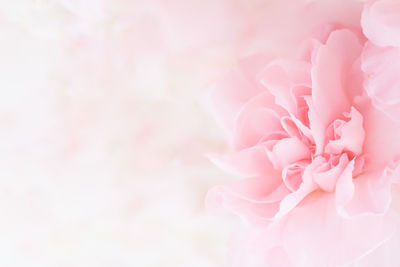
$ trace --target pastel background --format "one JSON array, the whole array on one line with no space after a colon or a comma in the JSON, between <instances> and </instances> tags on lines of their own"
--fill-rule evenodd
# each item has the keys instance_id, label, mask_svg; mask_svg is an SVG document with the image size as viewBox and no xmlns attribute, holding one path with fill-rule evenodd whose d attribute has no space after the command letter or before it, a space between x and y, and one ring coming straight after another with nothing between
<instances>
[{"instance_id":1,"label":"pastel background","mask_svg":"<svg viewBox=\"0 0 400 267\"><path fill-rule=\"evenodd\" d=\"M290 32L290 22L297 14L286 1L254 0L184 1L174 0L0 0L0 265L10 267L18 266L43 267L161 267L176 266L207 267L223 265L229 235L237 223L234 218L220 219L206 213L203 198L210 187L233 179L213 166L204 155L209 152L228 152L228 146L207 108L207 87L217 76L235 64L239 57L266 50L278 53L285 51L285 43L302 39L303 31ZM286 9L287 17L277 18L276 11ZM332 12L322 17L341 14Z\"/></svg>"},{"instance_id":2,"label":"pastel background","mask_svg":"<svg viewBox=\"0 0 400 267\"><path fill-rule=\"evenodd\" d=\"M45 0L8 0L0 2L0 191L0 266L61 267L221 266L224 261L226 242L232 229L230 221L223 222L207 214L204 209L204 195L212 185L225 182L230 178L210 164L204 156L205 152L226 150L226 146L211 116L205 111L205 88L214 75L232 64L236 50L233 44L245 31L245 21L256 11L245 2L209 1Z\"/></svg>"}]
</instances>

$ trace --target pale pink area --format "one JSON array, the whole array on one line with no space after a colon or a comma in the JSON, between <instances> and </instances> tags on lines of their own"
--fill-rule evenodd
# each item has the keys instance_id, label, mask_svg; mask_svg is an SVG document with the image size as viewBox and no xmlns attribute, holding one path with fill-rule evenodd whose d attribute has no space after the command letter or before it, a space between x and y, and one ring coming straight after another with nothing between
<instances>
[{"instance_id":1,"label":"pale pink area","mask_svg":"<svg viewBox=\"0 0 400 267\"><path fill-rule=\"evenodd\" d=\"M399 15L400 11L400 2L396 0L373 0L365 5L363 13L361 22L363 29L363 31L367 38L376 45L383 46L400 46L400 19Z\"/></svg>"},{"instance_id":2,"label":"pale pink area","mask_svg":"<svg viewBox=\"0 0 400 267\"><path fill-rule=\"evenodd\" d=\"M400 120L400 83L398 80L400 66L398 62L400 58L400 47L380 47L376 46L369 42L364 49L362 59L362 68L366 75L365 84L366 91L371 98L375 106L380 109L393 119Z\"/></svg>"},{"instance_id":3,"label":"pale pink area","mask_svg":"<svg viewBox=\"0 0 400 267\"><path fill-rule=\"evenodd\" d=\"M365 6L362 16L362 24L364 33L370 40L364 48L362 59L362 68L365 74L365 88L368 95L370 96L375 107L381 110L394 120L400 121L400 84L398 80L400 65L399 67L400 49L400 41L399 37L400 31L400 3L397 1L387 1L372 1Z\"/></svg>"}]
</instances>

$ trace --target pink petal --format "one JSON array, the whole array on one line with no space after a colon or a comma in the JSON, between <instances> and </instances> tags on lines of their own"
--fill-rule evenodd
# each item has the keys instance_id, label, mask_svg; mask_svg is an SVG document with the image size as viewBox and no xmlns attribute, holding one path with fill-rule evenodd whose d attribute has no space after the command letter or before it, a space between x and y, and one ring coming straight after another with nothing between
<instances>
[{"instance_id":1,"label":"pink petal","mask_svg":"<svg viewBox=\"0 0 400 267\"><path fill-rule=\"evenodd\" d=\"M400 233L397 231L395 235L394 235L382 244L376 249L372 251L367 255L363 257L358 261L356 266L369 267L374 267L378 266L383 267L396 267L400 266Z\"/></svg>"},{"instance_id":2,"label":"pink petal","mask_svg":"<svg viewBox=\"0 0 400 267\"><path fill-rule=\"evenodd\" d=\"M253 146L257 144L263 136L267 135L272 132L282 130L282 129L279 117L284 111L269 100L271 100L269 93L265 92L252 99L244 105L238 116L235 124L233 140L234 150L239 150Z\"/></svg>"},{"instance_id":3,"label":"pink petal","mask_svg":"<svg viewBox=\"0 0 400 267\"><path fill-rule=\"evenodd\" d=\"M298 129L296 124L295 124L290 116L285 116L279 119L283 128L288 134L291 137L297 137L299 140L302 137Z\"/></svg>"},{"instance_id":4,"label":"pink petal","mask_svg":"<svg viewBox=\"0 0 400 267\"><path fill-rule=\"evenodd\" d=\"M361 154L364 141L365 133L363 126L363 118L361 114L352 106L350 113L346 117L351 119L347 122L346 122L341 126L339 136L341 137L337 140L333 140L329 141L325 148L325 153L338 154L342 153L344 150L353 152L357 155Z\"/></svg>"},{"instance_id":5,"label":"pink petal","mask_svg":"<svg viewBox=\"0 0 400 267\"><path fill-rule=\"evenodd\" d=\"M290 112L294 114L296 113L295 99L291 92L291 87L301 85L311 87L310 70L311 66L308 62L304 61L292 61L278 60L272 62L268 64L260 74L259 77L261 84L265 86L275 97L276 103L280 105Z\"/></svg>"},{"instance_id":6,"label":"pink petal","mask_svg":"<svg viewBox=\"0 0 400 267\"><path fill-rule=\"evenodd\" d=\"M321 157L317 157L305 170L302 176L302 182L298 190L289 194L281 201L280 206L279 212L275 215L275 219L285 215L296 207L305 197L318 188L317 184L314 183L312 176L315 170L320 168L327 162Z\"/></svg>"},{"instance_id":7,"label":"pink petal","mask_svg":"<svg viewBox=\"0 0 400 267\"><path fill-rule=\"evenodd\" d=\"M246 177L259 176L261 175L278 173L273 167L265 151L264 147L260 146L250 148L235 152L229 155L217 155L213 154L208 156L211 161L217 166L221 169L225 171L241 177Z\"/></svg>"},{"instance_id":8,"label":"pink petal","mask_svg":"<svg viewBox=\"0 0 400 267\"><path fill-rule=\"evenodd\" d=\"M308 106L304 98L305 97L310 97L312 92L312 88L306 86L302 86L301 85L297 86L293 86L291 89L291 93L293 96L295 101L296 109L296 113L294 114L305 126L309 126L309 121L307 115L308 110Z\"/></svg>"},{"instance_id":9,"label":"pink petal","mask_svg":"<svg viewBox=\"0 0 400 267\"><path fill-rule=\"evenodd\" d=\"M296 266L307 267L336 266L346 266L374 249L380 245L393 235L396 229L396 224L397 218L392 212L381 216L366 216L347 219L337 214L334 201L332 195L320 192L315 192L305 198L302 203L292 210L289 216L282 218L282 240L283 246L291 262L295 262Z\"/></svg>"},{"instance_id":10,"label":"pink petal","mask_svg":"<svg viewBox=\"0 0 400 267\"><path fill-rule=\"evenodd\" d=\"M312 84L313 82L312 98L317 115L321 121L321 124L325 127L339 117L345 112L351 109L352 97L361 93L361 92L352 91L354 87L348 87L349 77L351 75L353 65L359 56L361 52L362 47L356 35L352 32L348 30L338 30L331 34L326 44L319 49L316 55L315 63L312 68Z\"/></svg>"},{"instance_id":11,"label":"pink petal","mask_svg":"<svg viewBox=\"0 0 400 267\"><path fill-rule=\"evenodd\" d=\"M302 43L299 55L300 55L300 58L311 62L313 55L312 55L322 44L326 42L330 34L334 31L340 29L339 25L329 24L324 24L320 26L313 32L313 33L310 39L307 40Z\"/></svg>"},{"instance_id":12,"label":"pink petal","mask_svg":"<svg viewBox=\"0 0 400 267\"><path fill-rule=\"evenodd\" d=\"M371 98L375 107L381 110L393 119L399 121L400 119L400 82L399 78L400 72L400 48L386 47L384 48L378 47L369 42L368 42L363 50L362 59L362 69L366 75L365 80L365 88L367 93Z\"/></svg>"},{"instance_id":13,"label":"pink petal","mask_svg":"<svg viewBox=\"0 0 400 267\"><path fill-rule=\"evenodd\" d=\"M400 156L400 139L398 135L400 131L400 123L397 123L387 116L381 111L377 109L373 106L368 98L359 98L357 108L362 114L364 121L364 129L366 134L363 149L363 153L367 158L366 167L373 170L377 170L385 168L388 162Z\"/></svg>"},{"instance_id":14,"label":"pink petal","mask_svg":"<svg viewBox=\"0 0 400 267\"><path fill-rule=\"evenodd\" d=\"M392 183L399 184L400 184L400 161L398 158L397 160L393 160L389 162L384 171L383 175L387 176L391 179Z\"/></svg>"},{"instance_id":15,"label":"pink petal","mask_svg":"<svg viewBox=\"0 0 400 267\"><path fill-rule=\"evenodd\" d=\"M298 190L302 182L302 177L305 169L310 163L311 162L307 160L303 160L292 164L285 167L282 171L282 176L283 182L288 189L293 192Z\"/></svg>"},{"instance_id":16,"label":"pink petal","mask_svg":"<svg viewBox=\"0 0 400 267\"><path fill-rule=\"evenodd\" d=\"M355 186L353 182L353 177L352 175L354 167L354 161L350 161L346 166L345 168L338 179L336 185L335 197L335 201L338 213L342 215L346 214L343 210L345 205L347 205L351 200L354 196L355 190Z\"/></svg>"},{"instance_id":17,"label":"pink petal","mask_svg":"<svg viewBox=\"0 0 400 267\"><path fill-rule=\"evenodd\" d=\"M280 177L266 176L261 177L246 178L227 185L217 186L211 189L208 193L206 199L207 208L212 211L217 211L224 209L236 214L243 219L254 224L265 224L269 222L271 218L275 215L279 208L279 201L289 192L284 187L280 186L281 182Z\"/></svg>"},{"instance_id":18,"label":"pink petal","mask_svg":"<svg viewBox=\"0 0 400 267\"><path fill-rule=\"evenodd\" d=\"M303 123L304 122L300 120L293 115L291 113L290 116L293 122L301 133L302 133L302 135L306 137L311 141L309 142L314 142L314 137L313 137L311 129ZM307 120L308 118L308 113L307 115Z\"/></svg>"},{"instance_id":19,"label":"pink petal","mask_svg":"<svg viewBox=\"0 0 400 267\"><path fill-rule=\"evenodd\" d=\"M322 189L325 191L329 192L333 192L335 189L337 180L338 180L341 174L342 174L349 162L348 158L346 154L342 154L340 158L339 163L335 166L324 172L317 172L313 174L313 179L316 184Z\"/></svg>"},{"instance_id":20,"label":"pink petal","mask_svg":"<svg viewBox=\"0 0 400 267\"><path fill-rule=\"evenodd\" d=\"M392 199L391 196L391 177L388 176L382 171L373 172L360 175L356 178L346 182L349 189L343 188L344 186L338 182L336 194L338 207L338 210L342 215L351 217L355 216L377 214L381 215L387 212ZM344 196L344 190L350 191L349 187L353 187L353 193L351 197L349 193ZM349 184L353 182L353 186Z\"/></svg>"},{"instance_id":21,"label":"pink petal","mask_svg":"<svg viewBox=\"0 0 400 267\"><path fill-rule=\"evenodd\" d=\"M303 159L310 159L311 155L308 147L296 137L292 137L290 138L285 138L278 141L276 143L272 148L273 149L266 148L266 152L270 160L276 169L282 169L286 166Z\"/></svg>"},{"instance_id":22,"label":"pink petal","mask_svg":"<svg viewBox=\"0 0 400 267\"><path fill-rule=\"evenodd\" d=\"M363 172L366 162L366 156L364 155L357 157L354 158L354 162L353 177L355 177L359 175Z\"/></svg>"},{"instance_id":23,"label":"pink petal","mask_svg":"<svg viewBox=\"0 0 400 267\"><path fill-rule=\"evenodd\" d=\"M322 154L325 146L326 128L326 126L322 124L321 118L318 114L314 104L312 101L311 97L306 97L304 98L309 108L308 111L308 116L310 128L310 131L316 146L315 150L315 154L318 155Z\"/></svg>"},{"instance_id":24,"label":"pink petal","mask_svg":"<svg viewBox=\"0 0 400 267\"><path fill-rule=\"evenodd\" d=\"M368 4L365 5L362 15L361 22L364 34L375 44L381 46L395 46L400 47L400 2L395 0L382 0L380 1L372 1Z\"/></svg>"}]
</instances>

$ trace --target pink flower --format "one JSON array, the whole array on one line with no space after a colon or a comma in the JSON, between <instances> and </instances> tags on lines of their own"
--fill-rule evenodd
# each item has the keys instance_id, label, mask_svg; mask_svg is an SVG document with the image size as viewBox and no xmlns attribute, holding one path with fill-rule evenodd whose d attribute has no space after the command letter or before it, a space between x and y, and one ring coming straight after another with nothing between
<instances>
[{"instance_id":1,"label":"pink flower","mask_svg":"<svg viewBox=\"0 0 400 267\"><path fill-rule=\"evenodd\" d=\"M400 103L400 85L399 64L390 62L390 57L399 56L397 48L376 48L373 37L387 45L390 40L387 36L379 36L379 30L366 30L372 11L378 3L365 6L363 17L365 36L361 33L361 28L347 28L342 26L326 24L316 34L305 41L298 56L284 59L260 54L243 59L230 71L216 83L211 95L212 108L216 118L225 131L235 151L230 155L212 155L211 160L220 168L245 178L210 190L207 199L208 207L218 212L222 208L240 216L245 223L242 230L235 235L231 249L230 260L232 266L305 266L309 267L342 266L356 261L392 240L397 232L397 214L392 207L392 192L399 182L400 168L400 124L386 113L399 114L393 105ZM400 266L400 259L395 264L385 266ZM386 25L383 14L382 27ZM395 32L400 28L390 27Z\"/></svg>"}]
</instances>

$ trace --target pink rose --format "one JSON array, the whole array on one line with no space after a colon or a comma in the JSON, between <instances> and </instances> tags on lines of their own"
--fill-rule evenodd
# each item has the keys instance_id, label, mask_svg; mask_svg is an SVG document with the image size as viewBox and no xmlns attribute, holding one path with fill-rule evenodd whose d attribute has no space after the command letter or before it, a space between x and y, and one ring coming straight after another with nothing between
<instances>
[{"instance_id":1,"label":"pink rose","mask_svg":"<svg viewBox=\"0 0 400 267\"><path fill-rule=\"evenodd\" d=\"M207 203L209 208L216 211L224 209L240 216L245 222L242 229L234 236L230 254L230 265L251 267L260 266L305 266L309 267L340 266L352 263L381 247L398 242L391 242L397 232L398 215L392 207L392 190L396 189L399 182L400 166L398 159L400 155L400 124L386 115L386 109L376 108L376 103L390 104L399 98L400 75L395 75L397 63L390 65L389 56L398 54L389 48L376 52L373 44L361 32L361 28L325 24L303 44L298 57L280 58L259 54L244 59L216 83L211 94L212 109L217 120L226 132L234 150L231 155L214 155L210 158L220 168L245 178L226 185L215 187L208 192ZM368 4L364 10L363 20L370 8ZM400 266L400 258L394 264L384 266Z\"/></svg>"}]
</instances>

